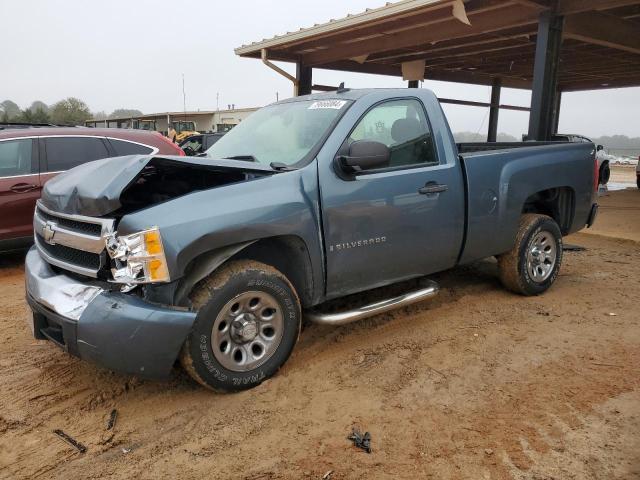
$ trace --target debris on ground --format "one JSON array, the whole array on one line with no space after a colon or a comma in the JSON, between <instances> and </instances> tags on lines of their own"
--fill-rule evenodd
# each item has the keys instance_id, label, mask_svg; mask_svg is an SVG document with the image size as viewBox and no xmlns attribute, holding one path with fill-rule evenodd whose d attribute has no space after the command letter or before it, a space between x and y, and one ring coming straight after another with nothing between
<instances>
[{"instance_id":1,"label":"debris on ground","mask_svg":"<svg viewBox=\"0 0 640 480\"><path fill-rule=\"evenodd\" d=\"M571 244L563 244L563 251L570 251L577 252L586 251L586 248L582 246Z\"/></svg>"},{"instance_id":2,"label":"debris on ground","mask_svg":"<svg viewBox=\"0 0 640 480\"><path fill-rule=\"evenodd\" d=\"M107 419L105 431L102 433L100 442L98 443L101 445L106 445L112 441L115 435L115 431L114 429L117 419L118 415L118 411L114 408Z\"/></svg>"},{"instance_id":3,"label":"debris on ground","mask_svg":"<svg viewBox=\"0 0 640 480\"><path fill-rule=\"evenodd\" d=\"M110 414L109 418L107 422L106 430L112 430L115 425L117 419L118 413L116 409L113 409Z\"/></svg>"},{"instance_id":4,"label":"debris on ground","mask_svg":"<svg viewBox=\"0 0 640 480\"><path fill-rule=\"evenodd\" d=\"M75 448L81 453L85 453L87 451L86 447L60 429L56 429L52 432L62 438L63 440Z\"/></svg>"},{"instance_id":5,"label":"debris on ground","mask_svg":"<svg viewBox=\"0 0 640 480\"><path fill-rule=\"evenodd\" d=\"M347 438L353 442L355 446L367 452L367 453L371 453L371 437L369 432L365 432L363 436L358 429L354 428L351 433Z\"/></svg>"},{"instance_id":6,"label":"debris on ground","mask_svg":"<svg viewBox=\"0 0 640 480\"><path fill-rule=\"evenodd\" d=\"M322 480L328 480L330 479L332 474L333 474L333 470L329 470L322 476Z\"/></svg>"}]
</instances>

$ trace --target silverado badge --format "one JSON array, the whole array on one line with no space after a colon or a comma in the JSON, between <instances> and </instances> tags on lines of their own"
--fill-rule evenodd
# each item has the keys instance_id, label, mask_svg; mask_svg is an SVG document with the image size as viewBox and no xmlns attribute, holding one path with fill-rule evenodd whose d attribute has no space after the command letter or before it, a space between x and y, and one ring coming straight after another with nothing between
<instances>
[{"instance_id":1,"label":"silverado badge","mask_svg":"<svg viewBox=\"0 0 640 480\"><path fill-rule=\"evenodd\" d=\"M354 248L364 247L371 246L378 244L386 243L388 237L384 236L380 236L382 237L377 237L340 243L329 245L329 251L332 252L335 250L339 251Z\"/></svg>"}]
</instances>

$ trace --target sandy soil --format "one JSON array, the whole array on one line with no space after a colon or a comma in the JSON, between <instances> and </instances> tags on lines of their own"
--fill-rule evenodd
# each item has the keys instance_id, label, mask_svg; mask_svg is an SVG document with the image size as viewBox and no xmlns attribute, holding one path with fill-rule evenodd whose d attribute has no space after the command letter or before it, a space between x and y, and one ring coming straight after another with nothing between
<instances>
[{"instance_id":1,"label":"sandy soil","mask_svg":"<svg viewBox=\"0 0 640 480\"><path fill-rule=\"evenodd\" d=\"M629 190L606 196L596 229L570 237L565 242L585 246L586 252L566 252L562 271L554 288L542 297L524 298L505 292L496 280L495 262L485 261L438 275L444 291L434 300L341 328L307 327L291 359L276 377L250 392L219 396L200 388L179 371L166 383L143 381L105 371L68 356L49 343L32 340L23 320L28 315L23 298L23 268L20 256L0 257L0 283L3 287L0 316L0 478L189 478L274 479L428 478L439 479L640 479L640 257L639 190ZM346 438L354 425L372 433L372 454L355 449ZM60 428L89 448L82 454L51 433ZM112 409L119 411L116 426L111 432L104 427Z\"/></svg>"},{"instance_id":2,"label":"sandy soil","mask_svg":"<svg viewBox=\"0 0 640 480\"><path fill-rule=\"evenodd\" d=\"M612 166L611 171L611 181L620 186L629 186L624 190L608 192L598 198L598 202L600 206L599 215L593 228L584 231L587 233L640 241L640 191L636 186L635 166Z\"/></svg>"},{"instance_id":3,"label":"sandy soil","mask_svg":"<svg viewBox=\"0 0 640 480\"><path fill-rule=\"evenodd\" d=\"M636 180L635 165L611 165L611 173L610 182L619 182L624 183L635 184Z\"/></svg>"}]
</instances>

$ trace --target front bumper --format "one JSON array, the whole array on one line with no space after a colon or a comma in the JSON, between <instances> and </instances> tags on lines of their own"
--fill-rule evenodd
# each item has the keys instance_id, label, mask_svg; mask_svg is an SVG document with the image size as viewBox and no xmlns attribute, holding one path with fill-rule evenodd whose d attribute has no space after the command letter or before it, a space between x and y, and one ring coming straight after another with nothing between
<instances>
[{"instance_id":1,"label":"front bumper","mask_svg":"<svg viewBox=\"0 0 640 480\"><path fill-rule=\"evenodd\" d=\"M33 313L30 326L36 338L49 339L69 353L112 370L148 377L164 377L168 375L193 324L196 314L192 312L180 311L149 303L136 296L105 290L98 284L89 280L85 283L55 271L47 264L34 247L27 253L25 262L26 296Z\"/></svg>"}]
</instances>

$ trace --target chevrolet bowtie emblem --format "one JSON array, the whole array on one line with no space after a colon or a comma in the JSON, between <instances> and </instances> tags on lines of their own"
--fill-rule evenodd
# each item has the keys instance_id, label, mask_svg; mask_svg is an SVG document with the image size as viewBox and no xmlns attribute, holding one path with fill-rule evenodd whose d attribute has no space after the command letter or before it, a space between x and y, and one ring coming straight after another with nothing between
<instances>
[{"instance_id":1,"label":"chevrolet bowtie emblem","mask_svg":"<svg viewBox=\"0 0 640 480\"><path fill-rule=\"evenodd\" d=\"M42 235L45 242L49 244L54 245L55 243L54 238L56 230L55 231L56 223L48 221L43 226L42 231Z\"/></svg>"}]
</instances>

